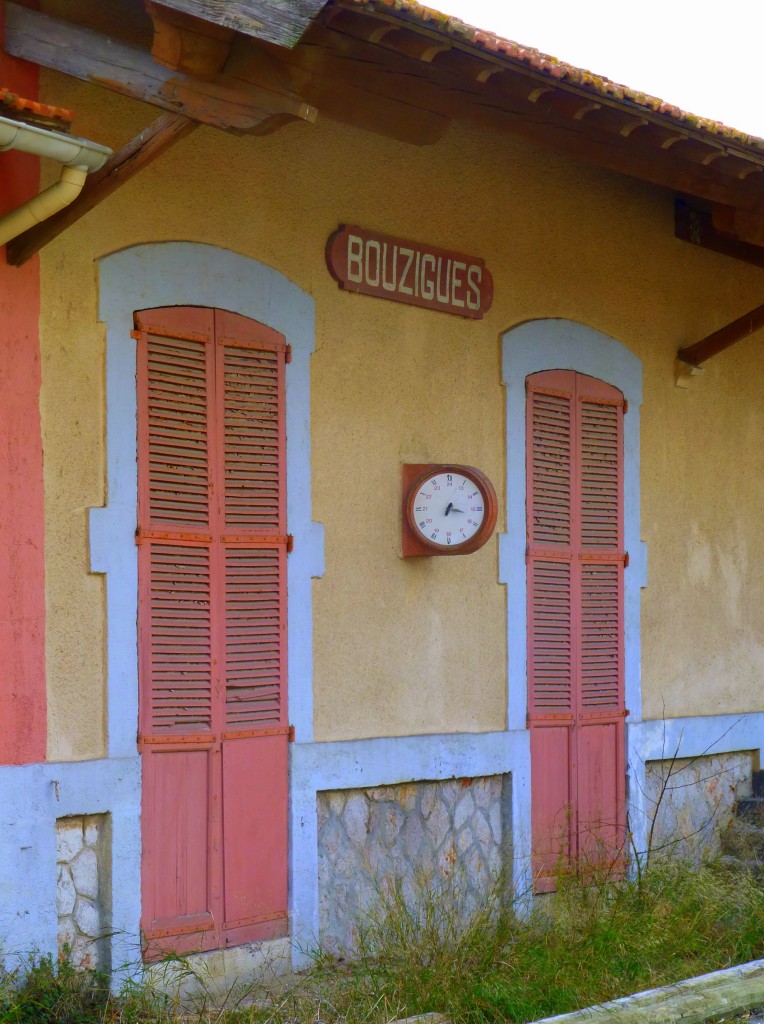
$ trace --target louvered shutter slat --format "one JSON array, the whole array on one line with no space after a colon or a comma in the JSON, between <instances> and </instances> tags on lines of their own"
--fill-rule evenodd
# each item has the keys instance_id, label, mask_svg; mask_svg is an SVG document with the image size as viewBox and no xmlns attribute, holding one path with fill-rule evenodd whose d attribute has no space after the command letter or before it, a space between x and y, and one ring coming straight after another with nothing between
<instances>
[{"instance_id":1,"label":"louvered shutter slat","mask_svg":"<svg viewBox=\"0 0 764 1024\"><path fill-rule=\"evenodd\" d=\"M532 461L530 479L531 543L538 547L553 546L568 546L570 542L570 458L571 402L569 397L532 391L530 398L531 406L530 426L532 441Z\"/></svg>"},{"instance_id":2,"label":"louvered shutter slat","mask_svg":"<svg viewBox=\"0 0 764 1024\"><path fill-rule=\"evenodd\" d=\"M226 723L228 728L249 729L280 725L283 721L282 692L284 688L283 669L285 660L284 641L284 548L234 548L226 550Z\"/></svg>"},{"instance_id":3,"label":"louvered shutter slat","mask_svg":"<svg viewBox=\"0 0 764 1024\"><path fill-rule=\"evenodd\" d=\"M211 389L211 344L202 337L171 337L164 333L153 333L149 326L139 351L139 427L140 513L142 529L160 531L171 537L197 533L206 534L211 530L208 403ZM212 595L214 591L214 568L208 543L194 545L159 541L148 537L142 546L142 579L143 695L141 711L142 733L155 738L189 734L209 734L213 727L213 648ZM161 311L167 320L177 319L176 310Z\"/></svg>"},{"instance_id":4,"label":"louvered shutter slat","mask_svg":"<svg viewBox=\"0 0 764 1024\"><path fill-rule=\"evenodd\" d=\"M224 461L225 519L227 528L238 531L280 532L284 516L283 497L283 452L284 416L282 392L283 354L276 351L225 345L223 360L224 390Z\"/></svg>"},{"instance_id":5,"label":"louvered shutter slat","mask_svg":"<svg viewBox=\"0 0 764 1024\"><path fill-rule=\"evenodd\" d=\"M583 546L617 550L620 542L620 442L619 419L621 414L618 406L584 401L580 403L581 489L581 542Z\"/></svg>"},{"instance_id":6,"label":"louvered shutter slat","mask_svg":"<svg viewBox=\"0 0 764 1024\"><path fill-rule=\"evenodd\" d=\"M571 566L569 562L559 562L535 560L532 565L532 594L530 627L532 678L531 695L532 709L535 713L568 712L572 709L572 644L570 615L571 611Z\"/></svg>"},{"instance_id":7,"label":"louvered shutter slat","mask_svg":"<svg viewBox=\"0 0 764 1024\"><path fill-rule=\"evenodd\" d=\"M581 676L582 707L587 710L619 710L621 697L621 663L620 566L616 563L599 563L582 566Z\"/></svg>"},{"instance_id":8,"label":"louvered shutter slat","mask_svg":"<svg viewBox=\"0 0 764 1024\"><path fill-rule=\"evenodd\" d=\"M145 551L149 565L149 604L150 628L148 677L144 691L150 703L150 720L145 723L145 731L155 734L193 732L208 732L212 725L212 643L210 598L211 582L209 549L153 542L146 545Z\"/></svg>"},{"instance_id":9,"label":"louvered shutter slat","mask_svg":"<svg viewBox=\"0 0 764 1024\"><path fill-rule=\"evenodd\" d=\"M572 402L570 395L533 388L528 395L529 464L528 473L529 688L529 709L534 715L569 713L573 705L573 658L571 625L572 575L570 559L571 525ZM556 549L568 557L564 561L543 552Z\"/></svg>"},{"instance_id":10,"label":"louvered shutter slat","mask_svg":"<svg viewBox=\"0 0 764 1024\"><path fill-rule=\"evenodd\" d=\"M598 400L584 395L579 402L581 485L581 542L583 562L581 570L581 644L580 661L582 709L588 712L618 712L622 705L623 681L622 606L622 516L621 512L622 472L622 403L616 398ZM586 563L586 552L589 548L611 553L613 561Z\"/></svg>"},{"instance_id":11,"label":"louvered shutter slat","mask_svg":"<svg viewBox=\"0 0 764 1024\"><path fill-rule=\"evenodd\" d=\"M146 490L148 521L145 526L155 529L194 529L204 532L209 528L210 513L209 504L208 425L209 345L197 340L177 339L154 335L149 332L145 357L147 394L145 415L148 477Z\"/></svg>"}]
</instances>

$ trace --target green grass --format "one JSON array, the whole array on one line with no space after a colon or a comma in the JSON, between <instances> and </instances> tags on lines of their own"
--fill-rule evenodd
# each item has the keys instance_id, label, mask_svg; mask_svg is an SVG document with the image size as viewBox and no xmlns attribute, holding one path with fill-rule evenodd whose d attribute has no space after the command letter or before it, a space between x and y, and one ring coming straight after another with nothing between
<instances>
[{"instance_id":1,"label":"green grass","mask_svg":"<svg viewBox=\"0 0 764 1024\"><path fill-rule=\"evenodd\" d=\"M313 966L266 1005L256 987L245 993L256 1005L236 1009L210 1010L209 999L184 1019L232 1024L376 1024L433 1010L445 1013L457 1024L530 1021L764 956L764 887L751 877L732 874L711 863L699 866L667 860L648 869L639 882L628 880L586 885L567 880L556 896L542 898L529 919L521 920L498 894L468 913L454 881L436 887L423 881L413 899L398 885L381 885L379 903L364 925L353 962L315 953ZM0 978L0 1024L164 1024L177 1018L175 1006L138 985L114 1000L97 974L75 971L67 961L57 964L44 958Z\"/></svg>"},{"instance_id":2,"label":"green grass","mask_svg":"<svg viewBox=\"0 0 764 1024\"><path fill-rule=\"evenodd\" d=\"M699 868L669 860L648 870L640 883L626 881L588 888L572 883L552 900L545 920L538 913L525 928L518 928L502 961L491 976L474 987L474 1018L525 1021L568 1011L764 956L764 890L758 882L706 865ZM462 1004L467 1020L470 1016L469 1005Z\"/></svg>"}]
</instances>

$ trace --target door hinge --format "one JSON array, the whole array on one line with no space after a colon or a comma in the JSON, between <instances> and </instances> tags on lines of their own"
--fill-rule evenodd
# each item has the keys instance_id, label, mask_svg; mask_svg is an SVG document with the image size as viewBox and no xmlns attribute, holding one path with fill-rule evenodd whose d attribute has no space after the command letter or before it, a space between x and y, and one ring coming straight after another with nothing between
<instances>
[{"instance_id":1,"label":"door hinge","mask_svg":"<svg viewBox=\"0 0 764 1024\"><path fill-rule=\"evenodd\" d=\"M143 332L139 330L135 329L130 331L130 335L132 339L136 340L140 340Z\"/></svg>"},{"instance_id":2,"label":"door hinge","mask_svg":"<svg viewBox=\"0 0 764 1024\"><path fill-rule=\"evenodd\" d=\"M285 363L289 364L292 360L292 346L288 343L285 348Z\"/></svg>"},{"instance_id":3,"label":"door hinge","mask_svg":"<svg viewBox=\"0 0 764 1024\"><path fill-rule=\"evenodd\" d=\"M626 553L625 551L623 558L623 562L624 568L628 568L630 561L628 550Z\"/></svg>"},{"instance_id":4,"label":"door hinge","mask_svg":"<svg viewBox=\"0 0 764 1024\"><path fill-rule=\"evenodd\" d=\"M135 540L135 544L139 546L141 545L143 540L140 528L141 527L137 527L134 534Z\"/></svg>"},{"instance_id":5,"label":"door hinge","mask_svg":"<svg viewBox=\"0 0 764 1024\"><path fill-rule=\"evenodd\" d=\"M294 547L294 538L292 534L288 534L286 542L286 550L288 554L292 552Z\"/></svg>"},{"instance_id":6,"label":"door hinge","mask_svg":"<svg viewBox=\"0 0 764 1024\"><path fill-rule=\"evenodd\" d=\"M623 411L624 415L629 412L628 411L629 407L628 399L624 398L623 403Z\"/></svg>"},{"instance_id":7,"label":"door hinge","mask_svg":"<svg viewBox=\"0 0 764 1024\"><path fill-rule=\"evenodd\" d=\"M288 742L291 743L295 742L295 729L294 725L290 725L288 733Z\"/></svg>"}]
</instances>

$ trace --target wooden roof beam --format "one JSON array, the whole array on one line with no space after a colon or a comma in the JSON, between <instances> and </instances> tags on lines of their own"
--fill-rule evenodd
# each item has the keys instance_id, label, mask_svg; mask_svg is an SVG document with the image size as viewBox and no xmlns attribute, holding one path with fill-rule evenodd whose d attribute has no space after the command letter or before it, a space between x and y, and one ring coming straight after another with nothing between
<instances>
[{"instance_id":1,"label":"wooden roof beam","mask_svg":"<svg viewBox=\"0 0 764 1024\"><path fill-rule=\"evenodd\" d=\"M146 52L83 28L10 3L6 3L4 49L11 55L101 86L206 124L239 134L259 134L280 126L286 120L316 120L317 110L298 96L279 87L270 88L221 78L212 83L171 70L155 62Z\"/></svg>"},{"instance_id":2,"label":"wooden roof beam","mask_svg":"<svg viewBox=\"0 0 764 1024\"><path fill-rule=\"evenodd\" d=\"M325 4L327 0L155 0L162 6L230 30L289 48L295 46L314 18Z\"/></svg>"},{"instance_id":3,"label":"wooden roof beam","mask_svg":"<svg viewBox=\"0 0 764 1024\"><path fill-rule=\"evenodd\" d=\"M716 204L712 207L711 216L711 222L714 229L739 241L758 246L764 246L764 217L749 214L730 206Z\"/></svg>"},{"instance_id":4,"label":"wooden roof beam","mask_svg":"<svg viewBox=\"0 0 764 1024\"><path fill-rule=\"evenodd\" d=\"M175 11L151 0L145 0L145 6L152 20L154 32L151 54L154 60L166 67L205 80L213 80L221 73L228 57L235 34L233 30Z\"/></svg>"}]
</instances>

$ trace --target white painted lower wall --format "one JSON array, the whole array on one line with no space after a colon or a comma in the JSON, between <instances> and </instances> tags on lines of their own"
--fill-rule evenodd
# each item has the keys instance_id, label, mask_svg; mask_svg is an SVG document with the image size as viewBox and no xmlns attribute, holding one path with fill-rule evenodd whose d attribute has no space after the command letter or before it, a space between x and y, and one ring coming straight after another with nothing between
<instances>
[{"instance_id":1,"label":"white painted lower wall","mask_svg":"<svg viewBox=\"0 0 764 1024\"><path fill-rule=\"evenodd\" d=\"M0 768L0 947L6 960L31 951L56 955L57 939L55 832L57 819L74 815L109 814L111 821L111 906L112 956L116 983L140 962L140 761L138 756L72 763ZM305 966L318 940L318 875L317 796L320 791L358 789L419 780L433 781L501 774L510 775L514 885L527 892L530 875L530 767L529 734L524 729L497 733L418 736L326 743L297 743L291 746L290 817L290 910L293 967ZM682 758L750 750L759 758L764 744L764 717L764 713L650 721L628 725L630 812L636 850L644 849L649 811L643 799L645 762L664 760L677 752ZM236 969L244 971L247 960L239 958ZM252 966L259 961L253 950Z\"/></svg>"},{"instance_id":2,"label":"white painted lower wall","mask_svg":"<svg viewBox=\"0 0 764 1024\"><path fill-rule=\"evenodd\" d=\"M58 919L56 904L56 820L71 816L109 815L111 820L111 855L107 866L111 876L112 904L108 914L112 936L111 959L115 973L139 960L140 876L141 837L140 832L140 760L137 756L70 763L54 763L0 768L0 953L4 961L12 965L16 956L34 953L57 955Z\"/></svg>"}]
</instances>

